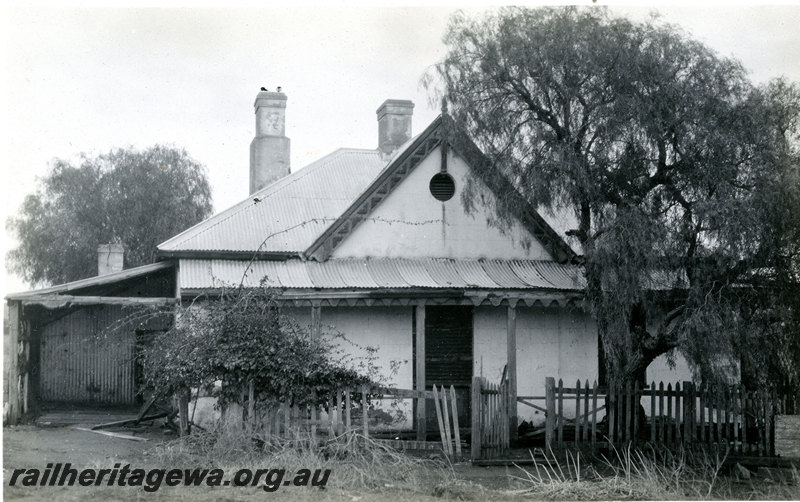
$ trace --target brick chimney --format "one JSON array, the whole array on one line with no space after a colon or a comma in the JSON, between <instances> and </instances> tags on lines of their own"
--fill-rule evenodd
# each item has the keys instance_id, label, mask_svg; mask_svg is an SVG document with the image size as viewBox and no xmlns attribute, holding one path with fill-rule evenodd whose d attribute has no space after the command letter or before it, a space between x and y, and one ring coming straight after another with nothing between
<instances>
[{"instance_id":1,"label":"brick chimney","mask_svg":"<svg viewBox=\"0 0 800 502\"><path fill-rule=\"evenodd\" d=\"M124 247L120 244L103 244L98 246L98 275L101 276L111 273L118 272L123 270Z\"/></svg>"},{"instance_id":2,"label":"brick chimney","mask_svg":"<svg viewBox=\"0 0 800 502\"><path fill-rule=\"evenodd\" d=\"M251 143L250 156L250 174L249 191L251 195L255 192L290 173L290 140L285 135L285 112L287 97L283 92L275 92L261 91L257 96L254 104L256 120L256 134Z\"/></svg>"},{"instance_id":3,"label":"brick chimney","mask_svg":"<svg viewBox=\"0 0 800 502\"><path fill-rule=\"evenodd\" d=\"M409 100L405 100L387 99L376 111L378 123L379 145L379 149L383 155L387 157L392 155L398 148L411 138L412 128L412 117L414 106L413 102Z\"/></svg>"}]
</instances>

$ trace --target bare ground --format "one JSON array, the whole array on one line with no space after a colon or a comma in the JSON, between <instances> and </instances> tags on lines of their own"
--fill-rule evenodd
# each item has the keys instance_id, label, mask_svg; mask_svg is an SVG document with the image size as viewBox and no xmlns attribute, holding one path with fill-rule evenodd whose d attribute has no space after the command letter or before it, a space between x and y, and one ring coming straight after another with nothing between
<instances>
[{"instance_id":1,"label":"bare ground","mask_svg":"<svg viewBox=\"0 0 800 502\"><path fill-rule=\"evenodd\" d=\"M458 500L604 499L635 499L639 498L698 499L696 495L671 491L641 492L627 491L616 485L616 478L604 484L588 482L568 482L557 485L533 485L520 480L526 474L517 467L474 467L468 462L453 465L452 474L445 479L434 476L422 477L425 481L412 488L394 486L392 478L369 490L332 488L337 472L332 470L329 488L303 487L283 487L272 493L265 492L258 487L162 487L154 493L145 492L142 487L97 486L83 487L40 487L8 486L14 469L45 468L47 463L70 463L76 468L111 469L116 463L142 469L165 468L225 467L217 466L161 465L153 447L173 437L156 428L142 428L133 434L147 438L146 443L105 436L68 427L53 428L29 426L3 428L3 497L8 500L83 501L88 500L182 500L191 502L277 499L282 500L368 502L373 500L434 501L445 499ZM736 481L728 479L728 489L711 494L712 498L735 499L800 499L800 485L777 485L770 480ZM282 467L253 465L252 469ZM615 489L606 493L601 490L610 486Z\"/></svg>"},{"instance_id":2,"label":"bare ground","mask_svg":"<svg viewBox=\"0 0 800 502\"><path fill-rule=\"evenodd\" d=\"M18 477L17 486L8 486L14 469L36 468L42 470L49 463L70 463L77 468L111 468L116 464L131 464L131 468L149 468L163 467L155 463L150 451L157 442L175 437L155 428L134 434L148 438L147 443L105 436L68 427L53 428L29 426L3 428L3 495L6 500L32 501L37 500L60 501L107 500L188 500L195 502L210 500L262 500L266 497L290 500L298 500L364 502L372 500L403 500L482 499L508 499L517 497L508 489L517 489L521 486L506 474L514 472L514 468L497 467L487 468L472 468L469 463L455 464L454 469L460 481L437 487L435 480L415 493L393 490L392 480L387 480L385 486L369 493L307 487L288 487L268 494L256 487L161 487L156 493L147 493L140 487L97 486L85 487L22 487ZM195 466L174 466L180 468L192 468Z\"/></svg>"}]
</instances>

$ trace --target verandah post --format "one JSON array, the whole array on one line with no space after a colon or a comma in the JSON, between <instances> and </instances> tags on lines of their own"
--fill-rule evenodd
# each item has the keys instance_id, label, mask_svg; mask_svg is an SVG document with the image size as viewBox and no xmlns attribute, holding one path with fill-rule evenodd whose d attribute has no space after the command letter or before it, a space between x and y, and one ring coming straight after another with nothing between
<instances>
[{"instance_id":1,"label":"verandah post","mask_svg":"<svg viewBox=\"0 0 800 502\"><path fill-rule=\"evenodd\" d=\"M518 439L517 416L517 374L516 353L517 349L516 338L516 313L515 304L509 303L507 311L507 384L507 402L508 432L511 445L515 445Z\"/></svg>"},{"instance_id":2,"label":"verandah post","mask_svg":"<svg viewBox=\"0 0 800 502\"><path fill-rule=\"evenodd\" d=\"M426 441L426 422L427 418L425 393L426 389L425 360L425 304L422 302L414 307L415 323L415 361L416 383L416 390L422 393L423 397L417 400L416 417L416 435L418 441Z\"/></svg>"},{"instance_id":3,"label":"verandah post","mask_svg":"<svg viewBox=\"0 0 800 502\"><path fill-rule=\"evenodd\" d=\"M318 301L312 302L311 315L311 337L314 339L319 339L321 335L321 307Z\"/></svg>"},{"instance_id":4,"label":"verandah post","mask_svg":"<svg viewBox=\"0 0 800 502\"><path fill-rule=\"evenodd\" d=\"M475 375L472 380L472 385L471 392L472 396L471 419L471 427L472 431L471 438L471 457L473 461L481 458L481 416L482 412L481 405L481 377ZM420 400L425 400L423 396ZM551 415L548 412L548 417Z\"/></svg>"}]
</instances>

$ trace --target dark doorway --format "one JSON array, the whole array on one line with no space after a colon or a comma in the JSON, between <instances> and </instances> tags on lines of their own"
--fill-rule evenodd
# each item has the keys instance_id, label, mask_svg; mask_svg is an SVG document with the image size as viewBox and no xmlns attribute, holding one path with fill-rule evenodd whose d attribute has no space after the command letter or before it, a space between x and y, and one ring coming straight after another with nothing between
<instances>
[{"instance_id":1,"label":"dark doorway","mask_svg":"<svg viewBox=\"0 0 800 502\"><path fill-rule=\"evenodd\" d=\"M470 427L470 389L473 370L473 308L458 306L433 306L427 305L425 313L425 366L426 388L430 389L434 385L444 385L448 390L451 385L456 389L458 408L459 428ZM438 428L435 408L430 401L426 407L428 432L435 432Z\"/></svg>"}]
</instances>

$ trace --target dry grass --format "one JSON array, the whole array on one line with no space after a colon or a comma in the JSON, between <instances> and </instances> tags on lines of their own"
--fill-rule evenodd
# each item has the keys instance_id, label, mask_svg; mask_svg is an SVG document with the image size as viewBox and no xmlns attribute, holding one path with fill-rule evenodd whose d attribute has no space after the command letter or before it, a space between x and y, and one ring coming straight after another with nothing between
<instances>
[{"instance_id":1,"label":"dry grass","mask_svg":"<svg viewBox=\"0 0 800 502\"><path fill-rule=\"evenodd\" d=\"M515 477L526 484L526 489L515 492L539 499L558 500L604 500L615 499L644 500L775 499L796 500L800 498L800 477L796 469L792 469L792 479L774 480L754 478L744 481L722 473L725 457L681 450L673 452L651 448L640 450L629 447L614 451L610 458L605 457L590 463L578 453L567 452L564 457L559 459L551 452L544 455L545 461L535 461L533 469L518 469L522 474Z\"/></svg>"},{"instance_id":2,"label":"dry grass","mask_svg":"<svg viewBox=\"0 0 800 502\"><path fill-rule=\"evenodd\" d=\"M218 467L230 472L240 469L275 468L286 469L288 474L302 468L313 470L332 470L327 489L374 493L389 492L403 492L408 495L433 495L436 487L441 485L443 495L453 491L458 484L451 465L443 458L415 458L354 433L345 434L322 444L315 444L307 440L293 441L281 440L266 441L262 438L251 436L242 431L223 431L215 434L203 433L195 434L159 445L153 450L155 462L162 465L198 465Z\"/></svg>"}]
</instances>

